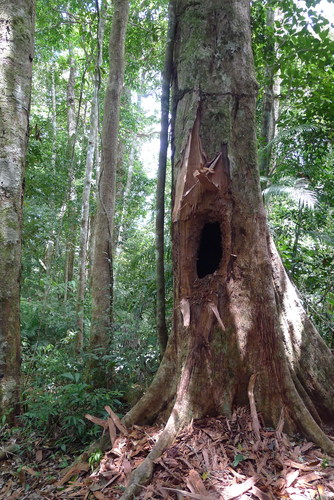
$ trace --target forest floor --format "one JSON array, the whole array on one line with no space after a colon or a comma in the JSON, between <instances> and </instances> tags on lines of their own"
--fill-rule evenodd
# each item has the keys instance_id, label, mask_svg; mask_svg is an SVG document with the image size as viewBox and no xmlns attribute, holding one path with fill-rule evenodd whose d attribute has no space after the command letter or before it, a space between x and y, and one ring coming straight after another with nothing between
<instances>
[{"instance_id":1,"label":"forest floor","mask_svg":"<svg viewBox=\"0 0 334 500\"><path fill-rule=\"evenodd\" d=\"M327 456L312 443L304 440L297 436L288 438L280 428L272 429L261 426L259 432L254 432L254 423L248 410L244 408L235 412L232 418L208 418L195 421L179 435L173 445L157 460L152 480L147 486L141 486L137 499L188 500L192 499L207 500L257 499L261 500L284 499L298 500L334 498L334 458ZM162 431L161 427L134 427L128 430L127 435L120 433L116 436L114 426L107 422L112 435L113 447L105 453L97 467L92 471L92 462L81 461L64 469L64 457L50 455L50 450L36 442L33 452L34 458L25 462L24 455L9 453L0 461L0 498L9 500L70 499L94 499L103 500L120 498L129 480L132 470L140 464L154 445Z\"/></svg>"}]
</instances>

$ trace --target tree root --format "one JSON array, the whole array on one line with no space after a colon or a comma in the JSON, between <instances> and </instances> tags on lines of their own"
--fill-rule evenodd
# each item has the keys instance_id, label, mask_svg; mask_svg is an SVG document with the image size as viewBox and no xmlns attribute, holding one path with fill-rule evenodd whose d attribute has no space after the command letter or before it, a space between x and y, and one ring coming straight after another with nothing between
<instances>
[{"instance_id":1,"label":"tree root","mask_svg":"<svg viewBox=\"0 0 334 500\"><path fill-rule=\"evenodd\" d=\"M300 396L294 385L290 395L290 399L293 404L291 408L294 413L292 416L303 435L320 447L326 453L334 457L334 444L313 417L306 405Z\"/></svg>"},{"instance_id":2,"label":"tree root","mask_svg":"<svg viewBox=\"0 0 334 500\"><path fill-rule=\"evenodd\" d=\"M188 405L182 405L181 409L179 408L179 404L175 403L173 410L159 439L149 454L137 469L133 472L129 483L120 500L132 500L140 488L140 486L149 482L153 475L154 465L155 462L171 444L175 439L180 430L187 426L190 420L189 416Z\"/></svg>"}]
</instances>

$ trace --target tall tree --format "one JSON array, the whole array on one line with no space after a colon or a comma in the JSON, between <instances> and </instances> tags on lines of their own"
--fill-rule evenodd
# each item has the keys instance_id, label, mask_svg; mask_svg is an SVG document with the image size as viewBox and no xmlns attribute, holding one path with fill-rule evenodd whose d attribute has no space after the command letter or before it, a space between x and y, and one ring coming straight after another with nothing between
<instances>
[{"instance_id":1,"label":"tall tree","mask_svg":"<svg viewBox=\"0 0 334 500\"><path fill-rule=\"evenodd\" d=\"M266 16L266 42L263 49L265 61L264 82L262 110L261 138L261 143L262 149L259 162L261 176L269 176L272 158L272 142L275 136L276 130L276 126L278 115L278 95L280 86L279 79L276 73L277 59L277 48L274 37L275 18L277 18L277 9L267 5Z\"/></svg>"},{"instance_id":2,"label":"tall tree","mask_svg":"<svg viewBox=\"0 0 334 500\"><path fill-rule=\"evenodd\" d=\"M106 3L101 0L101 4L96 0L96 6L98 18L97 35L97 42L96 65L93 75L93 94L91 106L89 132L85 171L84 187L82 197L81 222L79 256L78 286L77 293L77 306L76 308L77 322L76 348L79 353L82 350L84 338L84 303L86 280L86 271L87 249L89 225L89 204L94 158L97 140L99 105L99 95L101 82L102 48L104 34L106 7Z\"/></svg>"},{"instance_id":3,"label":"tall tree","mask_svg":"<svg viewBox=\"0 0 334 500\"><path fill-rule=\"evenodd\" d=\"M115 0L113 18L109 46L110 68L104 104L104 112L102 130L102 144L100 173L98 181L97 206L95 221L93 259L91 277L92 309L92 321L90 341L90 349L102 348L104 352L108 352L108 347L110 340L112 324L113 254L113 233L116 190L116 176L120 102L124 77L124 61L125 39L129 8L129 0ZM97 367L92 379L97 383L105 383L104 375L101 371L102 380L99 381L99 371Z\"/></svg>"},{"instance_id":4,"label":"tall tree","mask_svg":"<svg viewBox=\"0 0 334 500\"><path fill-rule=\"evenodd\" d=\"M13 416L18 410L20 373L20 323L19 302L20 286L22 205L24 169L28 135L28 127L31 87L33 48L34 16L35 8L33 0L19 0L12 2L0 0L0 153L0 280L1 284L0 295L0 414Z\"/></svg>"},{"instance_id":5,"label":"tall tree","mask_svg":"<svg viewBox=\"0 0 334 500\"><path fill-rule=\"evenodd\" d=\"M174 329L155 379L145 395L124 418L126 425L153 421L157 416L168 417L167 424L156 445L134 475L132 484L121 498L132 498L138 482L150 476L157 457L174 438L179 430L193 419L207 415L231 414L233 406L247 404L249 383L256 377L255 402L266 423L276 426L281 416L287 430L299 430L329 453L334 453L334 445L322 429L322 423L334 418L334 366L332 354L306 315L295 290L287 276L268 231L260 190L255 129L255 110L257 87L254 74L250 27L249 0L207 0L195 3L191 0L176 0L176 26L173 75L174 109L173 146L174 188L173 229L175 294L174 299Z\"/></svg>"},{"instance_id":6,"label":"tall tree","mask_svg":"<svg viewBox=\"0 0 334 500\"><path fill-rule=\"evenodd\" d=\"M169 2L169 22L164 66L162 75L161 114L161 120L159 160L157 177L156 200L156 273L157 287L156 316L157 330L161 357L165 351L168 339L168 332L166 322L165 303L166 299L165 288L164 246L165 204L165 193L166 175L169 125L170 95L170 87L172 70L173 50L175 22L174 17L174 0Z\"/></svg>"}]
</instances>

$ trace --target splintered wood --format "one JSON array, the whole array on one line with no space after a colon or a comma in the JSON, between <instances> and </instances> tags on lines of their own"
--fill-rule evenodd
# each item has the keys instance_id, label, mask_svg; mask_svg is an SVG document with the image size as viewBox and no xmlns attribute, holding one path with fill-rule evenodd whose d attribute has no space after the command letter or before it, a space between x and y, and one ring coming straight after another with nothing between
<instances>
[{"instance_id":1,"label":"splintered wood","mask_svg":"<svg viewBox=\"0 0 334 500\"><path fill-rule=\"evenodd\" d=\"M174 500L189 499L208 500L257 499L261 500L288 499L294 500L311 499L319 500L334 498L334 459L325 455L310 442L289 439L280 429L269 429L261 425L254 427L254 417L247 408L241 408L229 419L223 417L198 420L182 432L175 441L155 463L155 471L151 483L143 486L136 498L145 500L150 499ZM107 500L120 498L129 481L132 471L139 466L157 441L162 431L160 427L134 427L125 434L118 434L114 440L113 448L104 455L97 469L93 472L87 463L76 464L51 483L43 473L50 475L50 468L43 462L33 467L22 467L20 476L5 472L6 462L2 464L0 478L4 479L0 484L0 498L94 499ZM28 484L31 496L23 496ZM114 414L108 411L109 418L115 419ZM53 473L59 474L55 466Z\"/></svg>"}]
</instances>

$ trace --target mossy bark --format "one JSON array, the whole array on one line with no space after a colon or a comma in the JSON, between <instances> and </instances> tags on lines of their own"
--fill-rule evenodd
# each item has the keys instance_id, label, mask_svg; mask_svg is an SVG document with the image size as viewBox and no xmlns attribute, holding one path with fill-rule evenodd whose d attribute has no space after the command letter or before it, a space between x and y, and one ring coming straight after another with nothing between
<instances>
[{"instance_id":1,"label":"mossy bark","mask_svg":"<svg viewBox=\"0 0 334 500\"><path fill-rule=\"evenodd\" d=\"M155 380L146 395L124 418L126 424L150 422L160 416L168 418L167 428L177 430L192 419L207 415L230 414L234 406L248 404L248 388L250 377L257 373L254 395L257 407L267 424L276 426L283 408L286 429L300 431L329 453L334 453L334 445L322 429L322 422L332 421L334 416L334 358L307 317L295 289L287 277L268 230L260 189L255 130L255 111L257 87L254 75L248 0L210 0L204 1L178 0L176 10L177 23L174 56L174 127L173 154L174 162L173 237L175 281L174 329Z\"/></svg>"},{"instance_id":2,"label":"mossy bark","mask_svg":"<svg viewBox=\"0 0 334 500\"><path fill-rule=\"evenodd\" d=\"M30 100L33 51L34 0L18 0L11 2L0 0L0 281L1 285L0 292L0 414L6 414L11 420L18 410L20 371L20 316L19 309L21 250L22 199L25 159L28 136L28 124Z\"/></svg>"}]
</instances>

